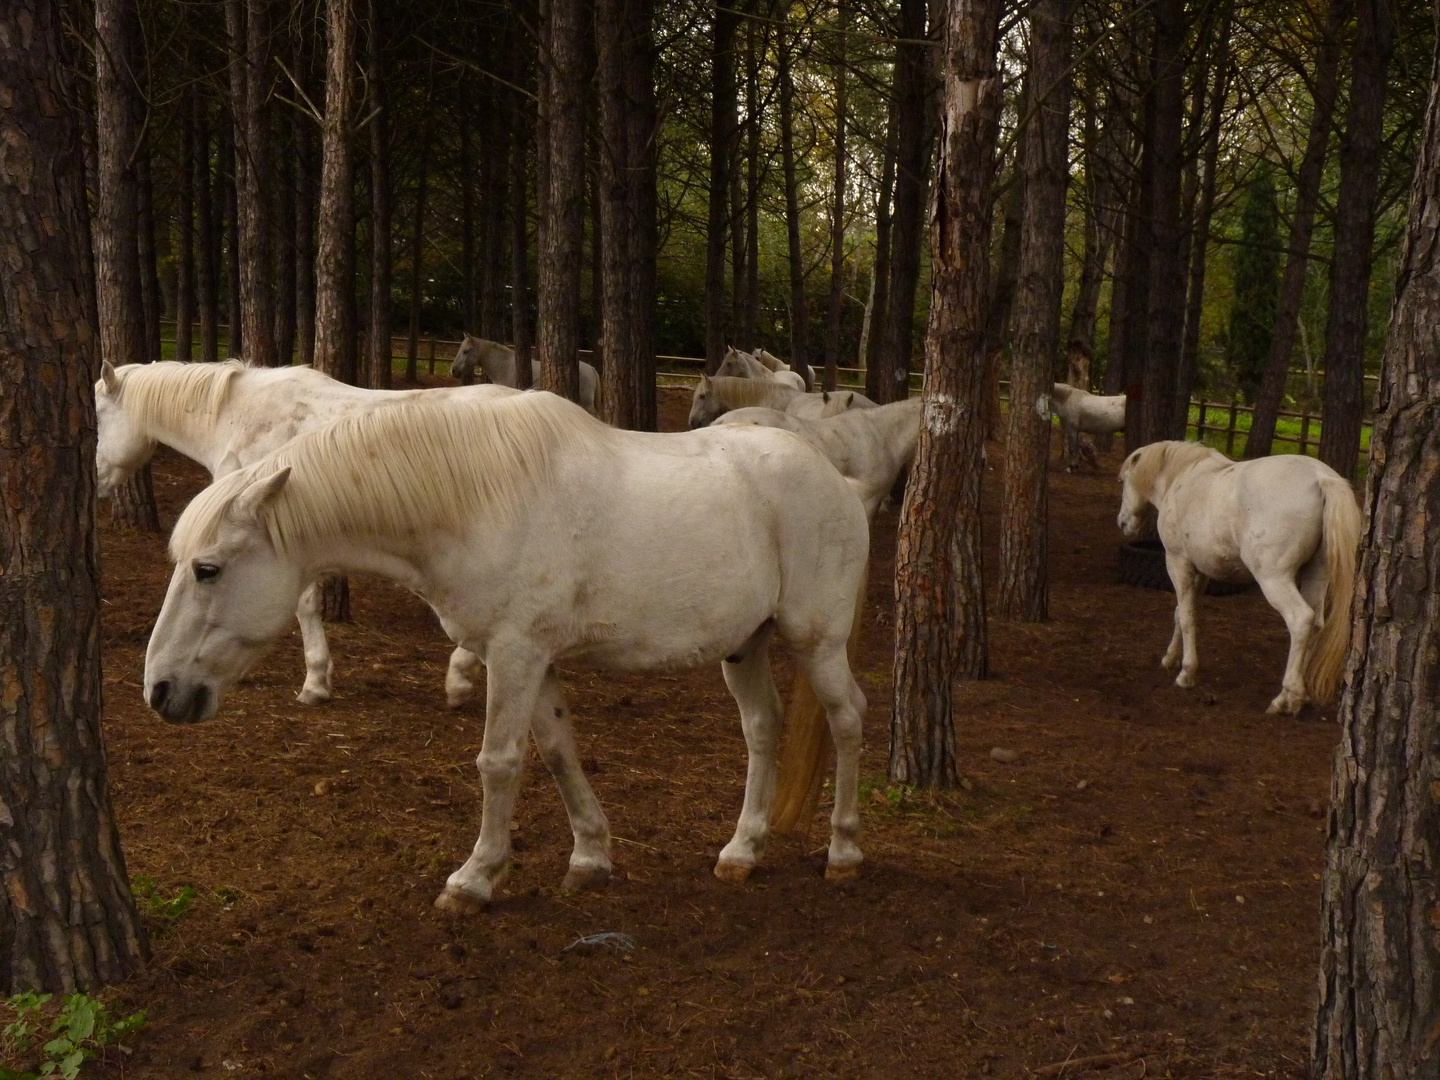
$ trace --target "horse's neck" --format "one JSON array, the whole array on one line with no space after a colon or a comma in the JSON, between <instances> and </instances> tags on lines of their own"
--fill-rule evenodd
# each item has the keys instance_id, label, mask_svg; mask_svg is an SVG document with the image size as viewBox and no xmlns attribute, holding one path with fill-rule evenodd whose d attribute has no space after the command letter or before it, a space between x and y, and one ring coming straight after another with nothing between
<instances>
[{"instance_id":1,"label":"horse's neck","mask_svg":"<svg viewBox=\"0 0 1440 1080\"><path fill-rule=\"evenodd\" d=\"M501 385L514 387L517 383L517 359L514 351L492 346L481 346L478 350L479 364L492 381Z\"/></svg>"}]
</instances>

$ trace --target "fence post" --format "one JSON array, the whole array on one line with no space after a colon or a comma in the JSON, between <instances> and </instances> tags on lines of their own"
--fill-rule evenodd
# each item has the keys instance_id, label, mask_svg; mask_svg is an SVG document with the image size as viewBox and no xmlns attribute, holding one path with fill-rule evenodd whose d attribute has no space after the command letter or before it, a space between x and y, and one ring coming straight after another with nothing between
<instances>
[{"instance_id":1,"label":"fence post","mask_svg":"<svg viewBox=\"0 0 1440 1080\"><path fill-rule=\"evenodd\" d=\"M435 340L433 336L429 339L428 366L428 373L433 375L435 368Z\"/></svg>"},{"instance_id":2,"label":"fence post","mask_svg":"<svg viewBox=\"0 0 1440 1080\"><path fill-rule=\"evenodd\" d=\"M1198 409L1196 429L1196 433L1197 441L1203 442L1206 421L1207 409L1207 404L1203 398L1198 403Z\"/></svg>"},{"instance_id":3,"label":"fence post","mask_svg":"<svg viewBox=\"0 0 1440 1080\"><path fill-rule=\"evenodd\" d=\"M1300 455L1308 455L1308 442L1310 415L1306 412L1301 414L1300 449Z\"/></svg>"},{"instance_id":4,"label":"fence post","mask_svg":"<svg viewBox=\"0 0 1440 1080\"><path fill-rule=\"evenodd\" d=\"M1233 456L1234 439L1236 433L1238 409L1238 400L1232 399L1229 412L1226 443L1226 452L1227 456Z\"/></svg>"}]
</instances>

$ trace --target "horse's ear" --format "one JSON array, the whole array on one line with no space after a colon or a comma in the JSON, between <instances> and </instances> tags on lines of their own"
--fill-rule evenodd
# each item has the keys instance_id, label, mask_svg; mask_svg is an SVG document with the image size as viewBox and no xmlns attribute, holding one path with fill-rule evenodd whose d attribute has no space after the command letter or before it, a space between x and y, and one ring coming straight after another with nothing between
<instances>
[{"instance_id":1,"label":"horse's ear","mask_svg":"<svg viewBox=\"0 0 1440 1080\"><path fill-rule=\"evenodd\" d=\"M108 360L102 360L101 379L106 393L114 395L118 393L120 388L120 381L117 370Z\"/></svg>"},{"instance_id":2,"label":"horse's ear","mask_svg":"<svg viewBox=\"0 0 1440 1080\"><path fill-rule=\"evenodd\" d=\"M258 522L261 514L266 507L282 490L289 478L291 470L288 466L268 476L251 483L233 499L226 512L227 517L238 523L249 524Z\"/></svg>"},{"instance_id":3,"label":"horse's ear","mask_svg":"<svg viewBox=\"0 0 1440 1080\"><path fill-rule=\"evenodd\" d=\"M706 374L701 373L698 385L700 389L708 389L710 385L710 377Z\"/></svg>"}]
</instances>

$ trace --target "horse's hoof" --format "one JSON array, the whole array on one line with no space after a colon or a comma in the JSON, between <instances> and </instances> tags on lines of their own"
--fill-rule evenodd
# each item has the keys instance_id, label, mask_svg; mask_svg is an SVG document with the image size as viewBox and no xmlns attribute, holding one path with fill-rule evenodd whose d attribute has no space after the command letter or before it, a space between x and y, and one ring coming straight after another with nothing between
<instances>
[{"instance_id":1,"label":"horse's hoof","mask_svg":"<svg viewBox=\"0 0 1440 1080\"><path fill-rule=\"evenodd\" d=\"M857 862L853 864L843 865L827 864L825 875L826 880L833 883L837 883L858 878L861 864Z\"/></svg>"},{"instance_id":2,"label":"horse's hoof","mask_svg":"<svg viewBox=\"0 0 1440 1080\"><path fill-rule=\"evenodd\" d=\"M1283 694L1272 701L1266 711L1266 715L1294 715L1299 713L1303 704L1303 700L1291 698Z\"/></svg>"},{"instance_id":3,"label":"horse's hoof","mask_svg":"<svg viewBox=\"0 0 1440 1080\"><path fill-rule=\"evenodd\" d=\"M297 696L298 701L302 704L311 706L328 703L331 699L331 693L327 690L319 690L303 688Z\"/></svg>"},{"instance_id":4,"label":"horse's hoof","mask_svg":"<svg viewBox=\"0 0 1440 1080\"><path fill-rule=\"evenodd\" d=\"M488 908L488 902L462 890L447 886L433 903L435 908L445 914L457 917L467 917L482 913Z\"/></svg>"},{"instance_id":5,"label":"horse's hoof","mask_svg":"<svg viewBox=\"0 0 1440 1080\"><path fill-rule=\"evenodd\" d=\"M721 860L717 863L714 869L714 874L719 879L734 884L746 884L754 866Z\"/></svg>"},{"instance_id":6,"label":"horse's hoof","mask_svg":"<svg viewBox=\"0 0 1440 1080\"><path fill-rule=\"evenodd\" d=\"M607 867L581 867L571 866L562 882L562 889L570 891L597 890L607 886L611 877L611 869Z\"/></svg>"},{"instance_id":7,"label":"horse's hoof","mask_svg":"<svg viewBox=\"0 0 1440 1080\"><path fill-rule=\"evenodd\" d=\"M471 697L471 692L467 691L462 693L451 693L447 692L447 707L453 710L458 710L467 704Z\"/></svg>"},{"instance_id":8,"label":"horse's hoof","mask_svg":"<svg viewBox=\"0 0 1440 1080\"><path fill-rule=\"evenodd\" d=\"M1194 675L1185 673L1183 671L1175 680L1175 685L1185 689L1189 689L1194 687L1196 683Z\"/></svg>"}]
</instances>

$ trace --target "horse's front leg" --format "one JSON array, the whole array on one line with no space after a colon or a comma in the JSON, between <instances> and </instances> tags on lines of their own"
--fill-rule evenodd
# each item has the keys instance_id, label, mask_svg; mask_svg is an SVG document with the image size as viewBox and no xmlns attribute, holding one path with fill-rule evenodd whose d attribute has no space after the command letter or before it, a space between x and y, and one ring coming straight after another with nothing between
<instances>
[{"instance_id":1,"label":"horse's front leg","mask_svg":"<svg viewBox=\"0 0 1440 1080\"><path fill-rule=\"evenodd\" d=\"M741 813L733 837L721 851L715 870L716 876L726 881L745 882L757 863L768 837L770 812L775 793L777 757L783 708L770 666L769 647L771 632L768 628L757 632L743 648L740 655L726 660L722 665L725 681L739 708L748 757L746 782Z\"/></svg>"},{"instance_id":2,"label":"horse's front leg","mask_svg":"<svg viewBox=\"0 0 1440 1080\"><path fill-rule=\"evenodd\" d=\"M296 615L301 630L303 651L306 667L306 679L297 698L302 703L310 706L331 700L331 682L333 666L320 612L320 585L315 581L302 592L297 604Z\"/></svg>"},{"instance_id":3,"label":"horse's front leg","mask_svg":"<svg viewBox=\"0 0 1440 1080\"><path fill-rule=\"evenodd\" d=\"M1178 645L1181 661L1180 671L1175 680L1175 685L1188 689L1195 685L1198 662L1198 652L1196 628L1196 600L1203 586L1203 578L1187 559L1167 553L1167 569L1176 593L1175 626L1170 645L1162 662L1167 670L1173 669Z\"/></svg>"},{"instance_id":4,"label":"horse's front leg","mask_svg":"<svg viewBox=\"0 0 1440 1080\"><path fill-rule=\"evenodd\" d=\"M493 889L508 868L511 849L510 828L526 755L526 736L549 665L548 659L531 656L491 657L487 664L487 713L482 748L477 758L483 789L481 829L472 853L463 866L450 875L444 889L435 902L435 907L452 914L470 914L483 908L492 897Z\"/></svg>"},{"instance_id":5,"label":"horse's front leg","mask_svg":"<svg viewBox=\"0 0 1440 1080\"><path fill-rule=\"evenodd\" d=\"M1273 699L1267 710L1268 715L1297 713L1308 699L1304 679L1304 664L1316 622L1315 612L1302 595L1294 580L1287 575L1262 577L1257 574L1257 580L1267 600L1284 618L1290 637L1290 647L1280 693Z\"/></svg>"},{"instance_id":6,"label":"horse's front leg","mask_svg":"<svg viewBox=\"0 0 1440 1080\"><path fill-rule=\"evenodd\" d=\"M571 890L600 887L608 883L612 870L608 821L581 767L563 691L554 670L550 668L546 673L532 716L531 730L542 759L557 782L571 824L574 846L562 887Z\"/></svg>"}]
</instances>

